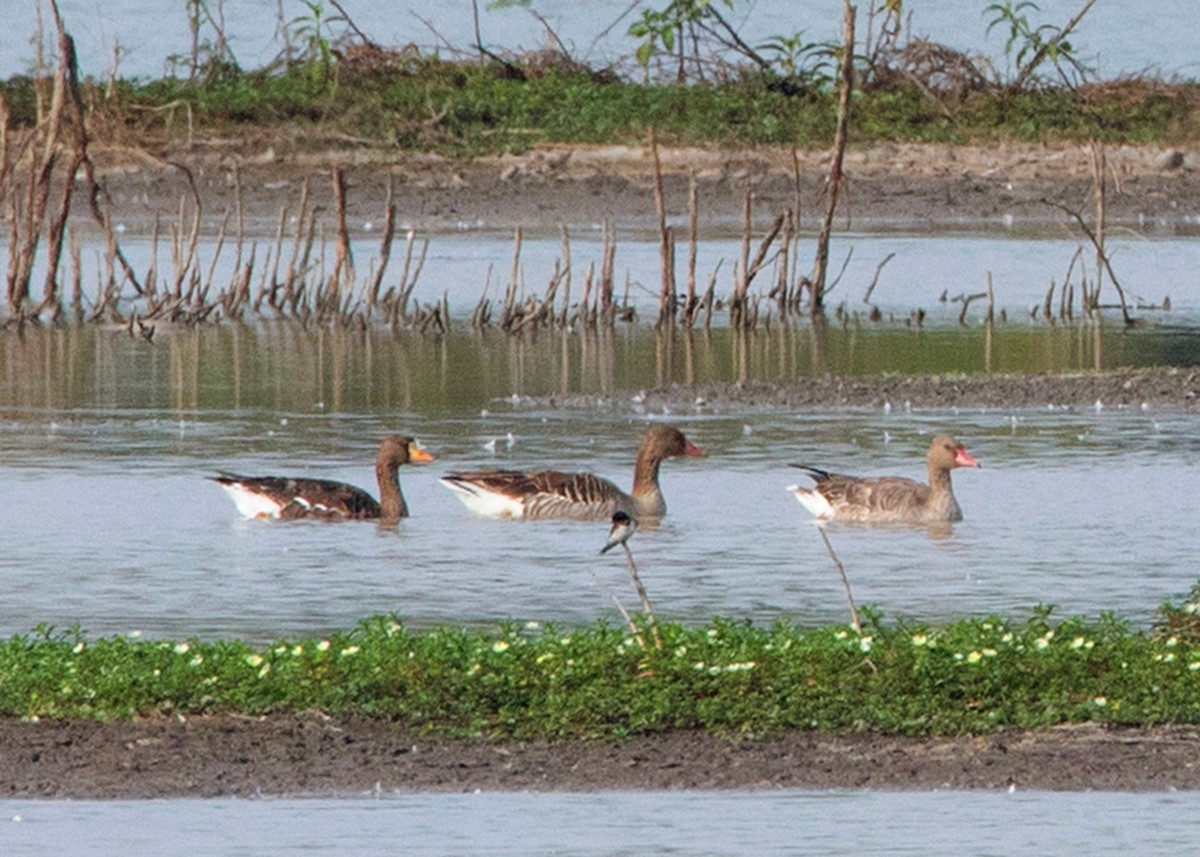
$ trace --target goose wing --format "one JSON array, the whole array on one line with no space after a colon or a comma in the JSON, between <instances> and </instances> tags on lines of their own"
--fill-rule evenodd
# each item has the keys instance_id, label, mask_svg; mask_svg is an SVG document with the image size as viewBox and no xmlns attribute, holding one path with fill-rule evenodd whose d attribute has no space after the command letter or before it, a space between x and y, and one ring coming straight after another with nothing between
<instances>
[{"instance_id":1,"label":"goose wing","mask_svg":"<svg viewBox=\"0 0 1200 857\"><path fill-rule=\"evenodd\" d=\"M376 500L363 490L348 484L331 480L266 476L262 477L249 477L226 473L221 473L213 478L231 494L240 511L248 517L277 517L285 519L316 518L338 519L343 518L358 519L379 517L379 506Z\"/></svg>"}]
</instances>

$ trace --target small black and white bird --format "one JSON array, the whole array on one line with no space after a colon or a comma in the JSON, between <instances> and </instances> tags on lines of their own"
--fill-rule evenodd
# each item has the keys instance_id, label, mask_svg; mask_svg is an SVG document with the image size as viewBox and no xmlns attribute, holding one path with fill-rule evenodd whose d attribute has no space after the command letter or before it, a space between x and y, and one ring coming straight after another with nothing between
<instances>
[{"instance_id":1,"label":"small black and white bird","mask_svg":"<svg viewBox=\"0 0 1200 857\"><path fill-rule=\"evenodd\" d=\"M618 545L624 545L633 535L637 528L637 521L623 511L616 511L612 517L612 524L606 544L600 551L602 555Z\"/></svg>"}]
</instances>

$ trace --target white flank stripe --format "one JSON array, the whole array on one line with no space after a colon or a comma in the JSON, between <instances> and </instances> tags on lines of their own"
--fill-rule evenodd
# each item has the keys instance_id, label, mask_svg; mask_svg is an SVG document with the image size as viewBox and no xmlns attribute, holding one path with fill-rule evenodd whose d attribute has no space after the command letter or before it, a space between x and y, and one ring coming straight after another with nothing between
<instances>
[{"instance_id":1,"label":"white flank stripe","mask_svg":"<svg viewBox=\"0 0 1200 857\"><path fill-rule=\"evenodd\" d=\"M522 501L499 493L486 491L475 487L470 487L442 478L441 483L451 490L458 499L475 515L491 518L520 518L524 516L524 506Z\"/></svg>"},{"instance_id":2,"label":"white flank stripe","mask_svg":"<svg viewBox=\"0 0 1200 857\"><path fill-rule=\"evenodd\" d=\"M222 486L231 497L238 510L245 518L278 517L281 507L278 503L262 495L249 490L239 483L222 484Z\"/></svg>"},{"instance_id":3,"label":"white flank stripe","mask_svg":"<svg viewBox=\"0 0 1200 857\"><path fill-rule=\"evenodd\" d=\"M807 511L818 519L828 519L833 517L833 509L825 497L816 491L804 488L798 485L791 485L786 489L794 494L796 498Z\"/></svg>"}]
</instances>

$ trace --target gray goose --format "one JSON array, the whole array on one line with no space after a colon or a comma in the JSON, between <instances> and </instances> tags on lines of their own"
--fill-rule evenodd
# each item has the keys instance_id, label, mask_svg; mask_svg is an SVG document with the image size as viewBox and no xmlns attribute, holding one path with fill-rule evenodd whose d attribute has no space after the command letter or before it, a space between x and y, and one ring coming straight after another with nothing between
<instances>
[{"instance_id":1,"label":"gray goose","mask_svg":"<svg viewBox=\"0 0 1200 857\"><path fill-rule=\"evenodd\" d=\"M962 521L962 511L952 491L950 471L958 467L981 467L963 446L947 435L939 435L932 439L927 455L928 485L903 477L865 478L835 474L807 465L794 465L810 475L816 483L811 489L795 485L787 487L816 519L868 523L895 523L926 524Z\"/></svg>"},{"instance_id":2,"label":"gray goose","mask_svg":"<svg viewBox=\"0 0 1200 857\"><path fill-rule=\"evenodd\" d=\"M239 511L247 518L349 520L379 520L393 523L408 515L408 508L399 483L398 466L411 462L425 462L433 460L433 456L422 448L411 437L392 435L382 439L376 461L376 473L380 496L379 502L361 488L333 480L269 476L251 477L223 472L209 478L221 485L232 498Z\"/></svg>"},{"instance_id":3,"label":"gray goose","mask_svg":"<svg viewBox=\"0 0 1200 857\"><path fill-rule=\"evenodd\" d=\"M637 455L632 490L627 494L610 481L587 472L571 473L549 470L526 472L504 469L492 469L447 473L441 480L472 512L483 517L504 518L565 518L581 520L611 520L615 512L623 512L636 519L660 518L666 514L666 506L658 481L660 465L665 458L680 456L704 456L703 450L691 442L676 428L657 424L646 431Z\"/></svg>"}]
</instances>

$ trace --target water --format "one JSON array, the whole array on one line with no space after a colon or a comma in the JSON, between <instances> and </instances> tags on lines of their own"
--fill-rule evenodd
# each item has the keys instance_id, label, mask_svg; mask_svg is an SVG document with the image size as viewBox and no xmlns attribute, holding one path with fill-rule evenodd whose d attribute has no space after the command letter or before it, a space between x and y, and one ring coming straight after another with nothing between
<instances>
[{"instance_id":1,"label":"water","mask_svg":"<svg viewBox=\"0 0 1200 857\"><path fill-rule=\"evenodd\" d=\"M670 460L662 471L670 515L636 537L635 554L661 616L699 623L717 615L823 624L846 619L844 595L823 543L785 487L803 476L790 463L811 463L847 472L920 475L929 436L952 429L984 466L956 473L956 488L967 518L949 534L833 528L830 536L854 583L856 598L892 616L936 621L996 612L1016 616L1043 602L1075 615L1113 611L1146 625L1162 600L1182 598L1193 582L1200 539L1190 498L1200 469L1200 420L1191 412L1135 407L920 410L899 401L877 408L784 411L688 404L673 413L647 412L625 392L559 407L547 395L629 390L662 370L652 330L627 331L584 366L586 338L547 336L523 349L505 338L460 334L443 339L224 328L176 333L153 346L109 330L39 331L4 338L0 361L0 436L7 530L21 534L0 556L7 592L0 609L0 634L22 633L42 621L104 635L140 631L151 636L238 636L261 640L349 627L366 614L394 611L415 626L525 619L579 624L617 615L610 599L631 597L623 559L597 556L607 527L573 522L500 522L473 518L436 479L442 470L496 464L520 468L590 469L628 485L637 443L648 422L672 421L709 452L707 458ZM379 436L398 430L416 435L439 458L435 464L406 467L400 476L413 516L396 527L243 521L208 475L216 471L335 477L374 490L373 459ZM692 363L700 380L730 380L733 334L722 330L698 342ZM751 378L775 373L792 331L762 335ZM868 337L856 347L871 354L889 349Z\"/></svg>"},{"instance_id":2,"label":"water","mask_svg":"<svg viewBox=\"0 0 1200 857\"><path fill-rule=\"evenodd\" d=\"M77 623L91 636L139 632L148 637L240 637L257 642L347 628L366 615L392 610L415 627L535 619L568 625L619 618L611 598L636 603L621 556L598 556L606 524L474 520L435 479L444 469L482 464L590 469L628 483L636 441L648 421L675 421L709 456L666 463L662 478L671 513L659 528L642 528L632 543L648 591L661 617L701 623L716 615L809 625L848 621L845 593L822 540L784 487L800 475L788 462L808 462L850 472L918 475L930 434L952 428L984 466L955 476L966 520L946 534L830 527L828 533L853 582L855 598L894 618L941 620L993 613L1017 618L1042 603L1074 616L1113 611L1144 628L1162 600L1179 601L1196 580L1195 487L1200 466L1200 418L1193 409L1037 406L1019 409L810 408L800 411L690 403L669 414L638 406L633 390L670 381L795 380L822 373L1057 371L1199 362L1196 239L1160 238L1123 243L1120 263L1132 290L1149 302L1171 296L1172 311L1138 311L1147 324L1130 331L1114 324L1054 326L1027 317L1045 290L1045 271L1066 265L1072 242L992 236L857 235L860 283L887 252L898 252L873 297L891 319L880 325L849 317L820 336L804 325L743 338L724 328L662 342L644 323L608 336L541 334L520 344L498 334L474 335L460 322L448 337L301 330L287 323L160 331L152 345L112 329L6 331L0 338L0 482L4 487L0 636ZM1133 854L1188 853L1198 810L1192 795L807 792L376 795L246 801L8 802L0 810L4 854L57 853L87 837L91 854L160 853L166 834L202 853L392 852L564 854L1042 854L1062 843ZM337 477L374 490L371 461L381 433L415 433L439 461L401 471L413 516L396 527L243 521L208 475L216 469ZM508 242L482 233L451 239L421 279L424 296L448 292L460 312L478 300L482 260L508 258ZM988 334L974 313L962 328L940 292L970 291L990 269L1011 319ZM618 265L654 271L653 250L633 240L620 246ZM549 270L557 240L529 241L529 271ZM930 309L926 330L909 330L902 320L915 305ZM860 298L845 284L842 299L852 313ZM645 318L654 298L632 291Z\"/></svg>"},{"instance_id":3,"label":"water","mask_svg":"<svg viewBox=\"0 0 1200 857\"><path fill-rule=\"evenodd\" d=\"M1078 57L1105 78L1144 73L1195 78L1200 71L1190 27L1177 25L1194 16L1194 0L1110 0L1097 4L1084 18L1070 41ZM77 43L83 73L97 77L106 77L118 44L122 54L120 69L123 76L158 77L169 71L168 57L188 55L191 43L184 0L164 4L161 0L59 0L58 6ZM628 66L636 44L625 33L639 14L627 0L583 0L568 7L544 0L530 4L547 24L520 8L489 10L487 3L479 3L481 31L485 44L501 51L537 50L548 44L548 25L576 58L598 67L623 59ZM373 3L362 0L343 0L341 5L359 28L380 45L401 47L412 42L426 50L467 53L474 40L472 9L469 0L448 0L433 8L420 2ZM988 59L1002 73L1012 73L1005 54L1008 26L988 27L995 17L985 11L988 3L956 0L926 0L905 8L906 32ZM310 17L301 0L228 0L201 4L217 16L234 56L246 69L266 65L282 51L278 22ZM801 12L787 0L758 0L722 10L751 45L800 30L806 43L839 40L841 3L806 4ZM14 0L6 6L6 25L0 32L0 78L27 71L34 53L27 40L36 30L37 0ZM1083 5L1082 0L1040 0L1034 9L1022 10L1032 26L1065 24ZM859 5L859 38L866 37L868 3ZM205 24L200 40L215 41L215 29Z\"/></svg>"},{"instance_id":4,"label":"water","mask_svg":"<svg viewBox=\"0 0 1200 857\"><path fill-rule=\"evenodd\" d=\"M554 794L384 795L342 799L0 802L0 838L9 857L73 852L84 841L93 857L158 855L183 843L189 852L210 855L288 855L302 853L449 855L615 857L619 855L857 855L911 855L915 857L1038 856L1050 853L1120 853L1131 857L1192 854L1200 799L1192 794L925 792L855 792L765 791Z\"/></svg>"}]
</instances>

